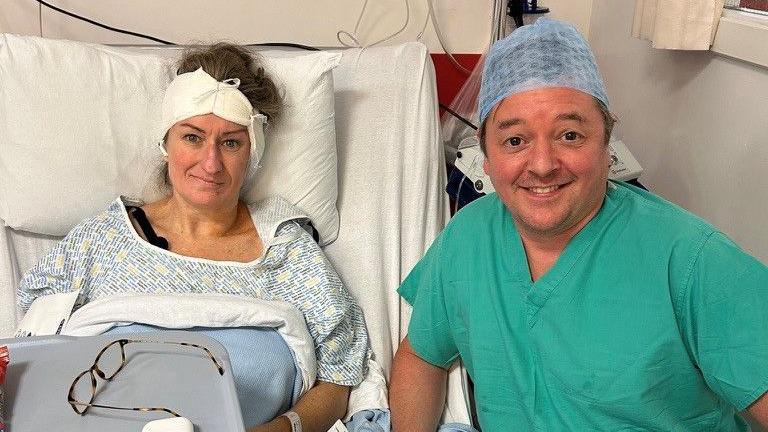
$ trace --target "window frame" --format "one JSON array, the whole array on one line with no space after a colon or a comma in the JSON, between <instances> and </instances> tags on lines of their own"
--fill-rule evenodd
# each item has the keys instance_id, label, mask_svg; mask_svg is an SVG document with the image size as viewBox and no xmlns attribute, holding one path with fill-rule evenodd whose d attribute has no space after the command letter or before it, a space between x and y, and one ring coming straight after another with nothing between
<instances>
[{"instance_id":1,"label":"window frame","mask_svg":"<svg viewBox=\"0 0 768 432\"><path fill-rule=\"evenodd\" d=\"M754 12L737 9L725 8L720 19L711 50L716 53L741 60L768 68L768 13L764 14L760 11Z\"/></svg>"}]
</instances>

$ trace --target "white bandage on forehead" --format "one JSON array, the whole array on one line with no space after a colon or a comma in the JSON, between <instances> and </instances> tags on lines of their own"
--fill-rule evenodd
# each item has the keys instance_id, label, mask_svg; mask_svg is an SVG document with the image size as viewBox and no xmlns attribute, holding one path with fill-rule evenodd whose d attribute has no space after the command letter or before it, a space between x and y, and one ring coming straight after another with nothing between
<instances>
[{"instance_id":1,"label":"white bandage on forehead","mask_svg":"<svg viewBox=\"0 0 768 432\"><path fill-rule=\"evenodd\" d=\"M182 120L196 116L208 114L213 114L221 118L246 127L250 141L250 160L246 180L250 180L257 169L265 148L264 127L266 117L254 109L249 101L238 88L240 83L239 79L235 78L218 81L200 68L195 71L178 75L170 84L165 93L162 108L162 127L160 149L166 154L162 141L163 137L172 126Z\"/></svg>"}]
</instances>

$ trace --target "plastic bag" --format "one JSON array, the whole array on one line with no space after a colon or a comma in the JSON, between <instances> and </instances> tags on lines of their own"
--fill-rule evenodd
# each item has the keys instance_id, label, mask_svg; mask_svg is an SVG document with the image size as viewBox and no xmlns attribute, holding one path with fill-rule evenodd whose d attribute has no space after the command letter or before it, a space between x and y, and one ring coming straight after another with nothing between
<instances>
[{"instance_id":1,"label":"plastic bag","mask_svg":"<svg viewBox=\"0 0 768 432\"><path fill-rule=\"evenodd\" d=\"M7 346L0 346L0 432L5 432L7 428L5 422L5 409L4 388L6 373L8 367L9 359L9 352Z\"/></svg>"},{"instance_id":2,"label":"plastic bag","mask_svg":"<svg viewBox=\"0 0 768 432\"><path fill-rule=\"evenodd\" d=\"M483 54L478 61L472 72L452 101L449 106L450 110L462 117L478 128L478 112L477 105L485 54ZM455 159L457 150L461 147L461 142L470 137L476 135L477 131L446 110L443 113L441 119L441 134L443 141L445 151L446 159L449 163L453 163Z\"/></svg>"}]
</instances>

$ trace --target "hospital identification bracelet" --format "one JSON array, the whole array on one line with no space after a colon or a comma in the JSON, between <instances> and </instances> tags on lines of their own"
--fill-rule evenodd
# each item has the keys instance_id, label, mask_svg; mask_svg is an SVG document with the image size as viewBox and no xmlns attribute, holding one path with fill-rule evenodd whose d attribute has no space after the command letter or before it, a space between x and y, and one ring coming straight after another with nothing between
<instances>
[{"instance_id":1,"label":"hospital identification bracelet","mask_svg":"<svg viewBox=\"0 0 768 432\"><path fill-rule=\"evenodd\" d=\"M281 415L285 417L289 420L291 427L291 432L302 432L301 420L299 416L296 412L292 411L288 411Z\"/></svg>"}]
</instances>

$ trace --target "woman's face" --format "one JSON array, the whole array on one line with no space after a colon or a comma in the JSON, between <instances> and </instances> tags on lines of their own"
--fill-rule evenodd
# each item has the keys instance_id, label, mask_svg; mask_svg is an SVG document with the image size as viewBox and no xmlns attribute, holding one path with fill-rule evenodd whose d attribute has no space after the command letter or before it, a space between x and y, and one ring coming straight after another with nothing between
<instances>
[{"instance_id":1,"label":"woman's face","mask_svg":"<svg viewBox=\"0 0 768 432\"><path fill-rule=\"evenodd\" d=\"M213 209L236 206L241 188L248 166L250 154L250 143L246 127L223 119L213 114L207 114L189 118L178 122L169 129L166 142L166 148L168 155L168 170L174 196L182 199L194 207Z\"/></svg>"}]
</instances>

